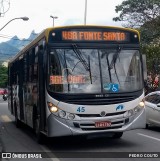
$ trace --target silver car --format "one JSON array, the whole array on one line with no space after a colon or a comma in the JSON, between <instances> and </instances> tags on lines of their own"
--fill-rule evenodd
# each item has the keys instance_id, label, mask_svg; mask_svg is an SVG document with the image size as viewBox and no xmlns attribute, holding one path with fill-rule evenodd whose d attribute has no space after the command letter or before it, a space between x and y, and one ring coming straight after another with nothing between
<instances>
[{"instance_id":1,"label":"silver car","mask_svg":"<svg viewBox=\"0 0 160 161\"><path fill-rule=\"evenodd\" d=\"M146 114L146 127L147 129L150 125L159 126L160 128L160 91L154 91L156 92L152 92L145 96L145 100Z\"/></svg>"}]
</instances>

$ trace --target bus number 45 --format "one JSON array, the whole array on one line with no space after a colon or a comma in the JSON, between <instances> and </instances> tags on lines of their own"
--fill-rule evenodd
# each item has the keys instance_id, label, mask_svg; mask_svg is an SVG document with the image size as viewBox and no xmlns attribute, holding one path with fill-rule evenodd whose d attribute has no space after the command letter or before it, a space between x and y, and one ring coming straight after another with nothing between
<instances>
[{"instance_id":1,"label":"bus number 45","mask_svg":"<svg viewBox=\"0 0 160 161\"><path fill-rule=\"evenodd\" d=\"M85 112L85 107L78 107L77 110L77 112Z\"/></svg>"}]
</instances>

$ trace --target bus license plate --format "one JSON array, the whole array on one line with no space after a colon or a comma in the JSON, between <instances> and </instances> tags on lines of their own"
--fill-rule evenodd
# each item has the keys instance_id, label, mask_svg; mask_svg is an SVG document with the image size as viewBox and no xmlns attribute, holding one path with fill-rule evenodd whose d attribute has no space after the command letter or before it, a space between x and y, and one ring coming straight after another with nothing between
<instances>
[{"instance_id":1,"label":"bus license plate","mask_svg":"<svg viewBox=\"0 0 160 161\"><path fill-rule=\"evenodd\" d=\"M105 121L103 122L95 122L95 127L100 128L106 127L110 127L111 126L111 122L109 121Z\"/></svg>"}]
</instances>

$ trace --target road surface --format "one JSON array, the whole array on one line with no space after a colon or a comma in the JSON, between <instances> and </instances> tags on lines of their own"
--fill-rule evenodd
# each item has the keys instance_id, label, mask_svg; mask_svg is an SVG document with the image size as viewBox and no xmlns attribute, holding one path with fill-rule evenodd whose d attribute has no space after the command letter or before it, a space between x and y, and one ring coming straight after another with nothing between
<instances>
[{"instance_id":1,"label":"road surface","mask_svg":"<svg viewBox=\"0 0 160 161\"><path fill-rule=\"evenodd\" d=\"M35 160L53 161L87 161L131 161L139 160L142 161L160 161L160 128L153 127L149 129L141 129L125 132L121 139L116 139L116 140L109 138L105 136L97 137L99 136L91 136L86 139L82 139L79 137L70 137L50 139L46 139L45 144L41 145L35 141L35 136L33 132L29 127L25 126L20 128L16 128L14 121L14 117L10 113L8 110L8 104L0 98L0 144L2 147L3 152L21 152L26 154L26 152L39 154L38 152L42 153L42 157L47 155L47 158L38 159ZM152 157L152 158L134 158L137 153L141 156L146 154L146 157ZM36 159L13 159L3 159L4 161L9 160L34 160ZM159 158L153 158L153 155L155 157L159 156Z\"/></svg>"}]
</instances>

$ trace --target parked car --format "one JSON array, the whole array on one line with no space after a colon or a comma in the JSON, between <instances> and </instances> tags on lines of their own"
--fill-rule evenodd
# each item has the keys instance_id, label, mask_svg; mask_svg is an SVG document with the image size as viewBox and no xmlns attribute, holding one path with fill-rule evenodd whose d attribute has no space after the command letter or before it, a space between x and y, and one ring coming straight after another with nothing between
<instances>
[{"instance_id":1,"label":"parked car","mask_svg":"<svg viewBox=\"0 0 160 161\"><path fill-rule=\"evenodd\" d=\"M145 101L146 113L146 127L147 129L150 125L159 126L160 128L160 91L154 91L156 92L152 92L145 96L144 101Z\"/></svg>"},{"instance_id":2,"label":"parked car","mask_svg":"<svg viewBox=\"0 0 160 161\"><path fill-rule=\"evenodd\" d=\"M3 95L4 93L4 89L2 88L0 88L0 95Z\"/></svg>"}]
</instances>

